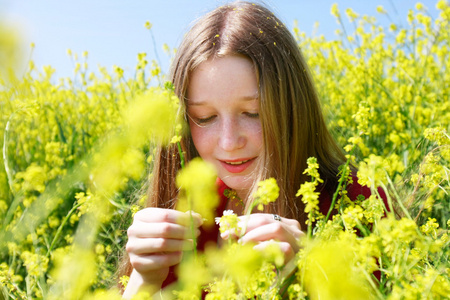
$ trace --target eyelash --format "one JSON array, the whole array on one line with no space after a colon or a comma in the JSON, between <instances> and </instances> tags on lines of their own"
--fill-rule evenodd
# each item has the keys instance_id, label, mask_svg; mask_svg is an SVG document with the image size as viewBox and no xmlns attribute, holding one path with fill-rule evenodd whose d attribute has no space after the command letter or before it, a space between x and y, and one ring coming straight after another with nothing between
<instances>
[{"instance_id":1,"label":"eyelash","mask_svg":"<svg viewBox=\"0 0 450 300\"><path fill-rule=\"evenodd\" d=\"M247 116L251 118L259 118L259 113L246 113Z\"/></svg>"},{"instance_id":2,"label":"eyelash","mask_svg":"<svg viewBox=\"0 0 450 300\"><path fill-rule=\"evenodd\" d=\"M208 123L213 120L216 116L214 115L206 118L196 118L196 123L200 125L204 125ZM256 119L259 118L259 113L249 113L247 112L244 114L250 118Z\"/></svg>"},{"instance_id":3,"label":"eyelash","mask_svg":"<svg viewBox=\"0 0 450 300\"><path fill-rule=\"evenodd\" d=\"M197 118L196 121L198 124L205 124L211 121L215 118L214 114L213 116L211 116L207 118Z\"/></svg>"}]
</instances>

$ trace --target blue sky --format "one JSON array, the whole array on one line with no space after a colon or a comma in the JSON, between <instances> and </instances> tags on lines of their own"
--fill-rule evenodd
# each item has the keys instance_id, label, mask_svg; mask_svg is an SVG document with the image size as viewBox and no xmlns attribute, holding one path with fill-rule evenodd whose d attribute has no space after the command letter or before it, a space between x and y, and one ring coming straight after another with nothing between
<instances>
[{"instance_id":1,"label":"blue sky","mask_svg":"<svg viewBox=\"0 0 450 300\"><path fill-rule=\"evenodd\" d=\"M89 51L88 62L90 71L95 71L98 64L111 70L113 65L121 66L129 75L133 72L139 52L147 52L149 60L155 58L155 50L158 52L164 72L168 70L169 57L162 50L163 43L167 43L170 47L176 47L192 22L204 13L225 2L220 0L74 0L0 0L0 18L19 30L24 42L24 48L29 54L29 43L34 42L36 46L32 57L37 67L41 68L45 65L52 65L57 71L56 76L70 76L73 72L74 64L67 54L67 48L80 55L85 51ZM339 28L329 9L333 3L337 3L342 13L349 7L361 15L367 14L377 17L380 23L389 24L386 16L377 14L376 7L381 4L389 13L391 18L398 24L406 24L406 16L408 9L413 9L416 1L408 0L289 0L265 0L264 2L282 19L289 28L293 28L294 20L298 20L299 28L308 34L312 33L316 21L320 23L317 33L323 34L328 38L333 38L335 30ZM421 1L429 10L431 15L436 16L435 1ZM155 49L150 33L144 26L146 20L151 22L156 45Z\"/></svg>"}]
</instances>

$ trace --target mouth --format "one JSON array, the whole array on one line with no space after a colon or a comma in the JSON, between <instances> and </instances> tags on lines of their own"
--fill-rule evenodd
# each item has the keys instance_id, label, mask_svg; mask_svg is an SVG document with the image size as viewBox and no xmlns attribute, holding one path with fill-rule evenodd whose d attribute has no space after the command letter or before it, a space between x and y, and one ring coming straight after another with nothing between
<instances>
[{"instance_id":1,"label":"mouth","mask_svg":"<svg viewBox=\"0 0 450 300\"><path fill-rule=\"evenodd\" d=\"M236 161L224 161L224 163L231 165L240 165L245 163L251 160L252 159L246 159L248 160Z\"/></svg>"},{"instance_id":2,"label":"mouth","mask_svg":"<svg viewBox=\"0 0 450 300\"><path fill-rule=\"evenodd\" d=\"M255 160L257 158L253 158L247 159L246 157L246 159L226 160L220 160L220 162L224 169L225 169L230 173L239 173L243 172L249 167L250 167Z\"/></svg>"}]
</instances>

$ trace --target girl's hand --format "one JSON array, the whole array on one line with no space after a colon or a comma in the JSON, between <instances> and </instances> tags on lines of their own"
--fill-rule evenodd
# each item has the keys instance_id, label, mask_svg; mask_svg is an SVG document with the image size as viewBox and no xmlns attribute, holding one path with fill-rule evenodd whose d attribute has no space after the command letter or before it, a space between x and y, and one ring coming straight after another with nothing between
<instances>
[{"instance_id":1,"label":"girl's hand","mask_svg":"<svg viewBox=\"0 0 450 300\"><path fill-rule=\"evenodd\" d=\"M296 220L283 218L279 221L275 219L273 214L264 214L258 213L239 217L239 227L244 229L246 229L239 241L243 243L251 242L256 243L255 249L262 250L271 243L276 242L279 246L285 257L285 263L291 260L300 249L299 241L305 234L300 229L300 223ZM225 239L229 237L227 231L220 236Z\"/></svg>"},{"instance_id":2,"label":"girl's hand","mask_svg":"<svg viewBox=\"0 0 450 300\"><path fill-rule=\"evenodd\" d=\"M126 251L128 252L133 271L126 289L123 296L126 298L138 292L138 290L144 286L150 286L156 289L160 289L163 282L168 277L169 267L178 264L181 260L183 251L192 249L193 245L191 228L190 227L191 219L190 212L185 213L170 209L150 208L146 208L136 213L134 217L133 223L128 229L128 241L126 245ZM199 214L192 212L195 230L195 235L199 235L198 227L202 224L202 219Z\"/></svg>"}]
</instances>

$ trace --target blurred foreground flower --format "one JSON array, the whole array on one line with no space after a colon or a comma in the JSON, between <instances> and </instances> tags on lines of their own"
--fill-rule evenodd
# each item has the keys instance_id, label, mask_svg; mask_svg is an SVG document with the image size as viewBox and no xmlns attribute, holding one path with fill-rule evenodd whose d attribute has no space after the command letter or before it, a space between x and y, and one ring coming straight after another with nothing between
<instances>
[{"instance_id":1,"label":"blurred foreground flower","mask_svg":"<svg viewBox=\"0 0 450 300\"><path fill-rule=\"evenodd\" d=\"M181 211L186 211L190 210L199 213L205 220L205 224L210 225L214 224L214 211L218 204L219 200L216 183L217 175L214 166L204 161L200 158L195 158L189 162L186 168L182 169L177 176L176 181L177 185L180 189L180 195L177 204L177 209Z\"/></svg>"},{"instance_id":2,"label":"blurred foreground flower","mask_svg":"<svg viewBox=\"0 0 450 300\"><path fill-rule=\"evenodd\" d=\"M306 292L312 300L318 299L323 300L336 300L340 299L344 300L376 299L366 279L356 265L357 257L354 249L346 241L321 241L315 243L309 244L302 255L299 262L298 280L304 283Z\"/></svg>"}]
</instances>

